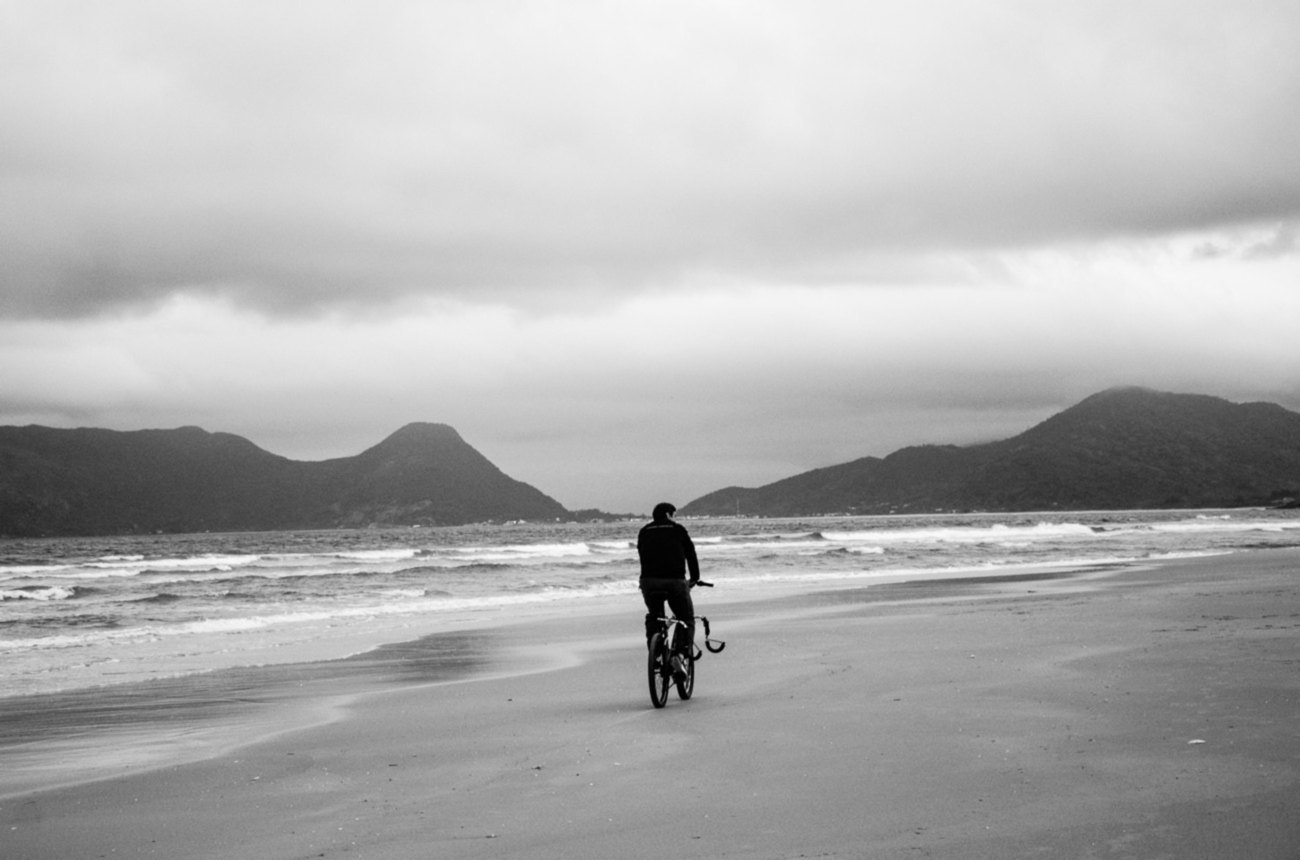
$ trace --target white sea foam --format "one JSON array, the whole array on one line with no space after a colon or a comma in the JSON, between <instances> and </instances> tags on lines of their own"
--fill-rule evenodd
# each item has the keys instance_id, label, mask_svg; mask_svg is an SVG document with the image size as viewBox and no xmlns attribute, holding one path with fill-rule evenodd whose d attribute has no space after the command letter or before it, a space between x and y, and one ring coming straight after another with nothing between
<instances>
[{"instance_id":1,"label":"white sea foam","mask_svg":"<svg viewBox=\"0 0 1300 860\"><path fill-rule=\"evenodd\" d=\"M894 529L877 529L861 531L821 531L821 537L831 542L859 542L866 541L882 543L901 542L913 543L936 542L961 543L982 543L1004 541L1015 539L1049 540L1064 537L1094 537L1095 531L1090 527L1082 524L1069 522L1055 523L1040 522L1027 526L1016 526L997 523L985 526L954 526L934 528Z\"/></svg>"},{"instance_id":2,"label":"white sea foam","mask_svg":"<svg viewBox=\"0 0 1300 860\"><path fill-rule=\"evenodd\" d=\"M198 569L209 569L218 567L228 569L256 563L261 557L256 555L230 554L205 554L201 555L173 558L159 558L147 559L129 555L113 561L99 560L83 565L89 569L140 571L147 570Z\"/></svg>"},{"instance_id":3,"label":"white sea foam","mask_svg":"<svg viewBox=\"0 0 1300 860\"><path fill-rule=\"evenodd\" d=\"M11 600L26 600L43 601L66 600L75 596L75 590L71 588L56 586L50 587L36 587L24 589L0 589L0 601Z\"/></svg>"},{"instance_id":4,"label":"white sea foam","mask_svg":"<svg viewBox=\"0 0 1300 860\"><path fill-rule=\"evenodd\" d=\"M386 549L337 552L337 558L359 561L372 562L397 561L406 560L416 557L418 550L413 548L396 548L392 549Z\"/></svg>"},{"instance_id":5,"label":"white sea foam","mask_svg":"<svg viewBox=\"0 0 1300 860\"><path fill-rule=\"evenodd\" d=\"M455 550L456 554L463 558L481 562L517 562L544 561L562 558L579 558L591 555L591 548L585 541L576 543L545 543L517 545L460 547Z\"/></svg>"},{"instance_id":6,"label":"white sea foam","mask_svg":"<svg viewBox=\"0 0 1300 860\"><path fill-rule=\"evenodd\" d=\"M1300 522L1279 522L1235 521L1218 518L1206 518L1193 521L1155 524L1151 526L1152 530L1160 532L1195 533L1236 533L1257 531L1262 532L1283 532L1300 530Z\"/></svg>"},{"instance_id":7,"label":"white sea foam","mask_svg":"<svg viewBox=\"0 0 1300 860\"><path fill-rule=\"evenodd\" d=\"M72 564L16 564L8 565L0 564L0 577L9 578L15 578L45 575L52 575L76 567Z\"/></svg>"}]
</instances>

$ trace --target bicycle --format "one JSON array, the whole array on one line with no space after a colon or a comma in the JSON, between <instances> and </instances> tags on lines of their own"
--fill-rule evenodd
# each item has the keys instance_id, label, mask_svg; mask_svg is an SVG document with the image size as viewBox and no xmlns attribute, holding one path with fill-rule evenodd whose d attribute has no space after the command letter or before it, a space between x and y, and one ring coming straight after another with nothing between
<instances>
[{"instance_id":1,"label":"bicycle","mask_svg":"<svg viewBox=\"0 0 1300 860\"><path fill-rule=\"evenodd\" d=\"M650 639L647 661L647 674L651 701L655 708L663 708L667 703L670 686L675 686L681 701L689 700L693 694L695 679L695 664L704 654L698 647L691 648L692 654L677 655L676 636L687 628L687 622L670 616L658 618L659 628ZM725 647L725 642L712 640L708 618L695 615L695 620L703 627L705 638L705 648L712 653L720 653ZM681 656L686 664L680 678L674 675L673 656ZM713 588L712 582L698 581L696 585Z\"/></svg>"}]
</instances>

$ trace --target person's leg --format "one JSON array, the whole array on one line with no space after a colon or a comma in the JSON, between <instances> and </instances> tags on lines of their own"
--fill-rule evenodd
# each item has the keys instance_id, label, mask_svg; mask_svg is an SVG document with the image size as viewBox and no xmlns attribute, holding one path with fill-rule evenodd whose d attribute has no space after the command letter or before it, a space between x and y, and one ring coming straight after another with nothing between
<instances>
[{"instance_id":1,"label":"person's leg","mask_svg":"<svg viewBox=\"0 0 1300 860\"><path fill-rule=\"evenodd\" d=\"M663 591L653 590L643 590L642 594L647 610L645 617L645 631L647 648L654 634L660 630L660 623L658 619L665 616L665 609L664 605L666 596Z\"/></svg>"},{"instance_id":2,"label":"person's leg","mask_svg":"<svg viewBox=\"0 0 1300 860\"><path fill-rule=\"evenodd\" d=\"M678 652L686 657L694 653L692 649L695 625L693 604L688 583L684 580L674 583L667 596L668 605L674 616L685 623L684 636L679 636L675 643L678 647Z\"/></svg>"}]
</instances>

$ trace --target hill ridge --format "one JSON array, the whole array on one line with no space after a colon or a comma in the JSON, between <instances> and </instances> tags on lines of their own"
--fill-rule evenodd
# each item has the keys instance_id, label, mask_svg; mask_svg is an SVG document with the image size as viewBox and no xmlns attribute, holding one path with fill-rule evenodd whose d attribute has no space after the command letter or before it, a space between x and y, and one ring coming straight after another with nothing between
<instances>
[{"instance_id":1,"label":"hill ridge","mask_svg":"<svg viewBox=\"0 0 1300 860\"><path fill-rule=\"evenodd\" d=\"M298 461L269 453L243 437L194 427L121 431L94 428L0 427L0 535L13 536L127 534L132 533L312 529L382 525L455 525L487 521L564 519L570 513L557 501L533 487L506 475L447 425L415 421L357 455L316 462Z\"/></svg>"},{"instance_id":2,"label":"hill ridge","mask_svg":"<svg viewBox=\"0 0 1300 860\"><path fill-rule=\"evenodd\" d=\"M936 445L907 446L881 458L869 457L806 472L757 488L729 488L707 494L681 507L684 515L729 515L801 516L837 513L877 514L975 510L996 511L1219 507L1274 504L1300 495L1300 415L1273 403L1235 403L1209 395L1169 393L1136 386L1122 386L1099 392L1008 439L968 446Z\"/></svg>"}]
</instances>

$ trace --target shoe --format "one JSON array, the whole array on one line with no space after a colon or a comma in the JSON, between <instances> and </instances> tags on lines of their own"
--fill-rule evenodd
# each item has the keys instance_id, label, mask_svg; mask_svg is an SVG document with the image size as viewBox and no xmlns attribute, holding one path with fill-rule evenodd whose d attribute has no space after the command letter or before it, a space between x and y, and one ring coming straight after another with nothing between
<instances>
[{"instance_id":1,"label":"shoe","mask_svg":"<svg viewBox=\"0 0 1300 860\"><path fill-rule=\"evenodd\" d=\"M672 656L672 667L674 679L678 681L685 681L688 675L686 662L684 658L679 655Z\"/></svg>"}]
</instances>

